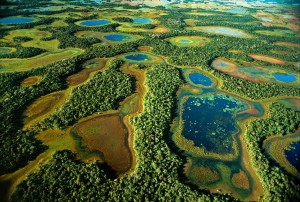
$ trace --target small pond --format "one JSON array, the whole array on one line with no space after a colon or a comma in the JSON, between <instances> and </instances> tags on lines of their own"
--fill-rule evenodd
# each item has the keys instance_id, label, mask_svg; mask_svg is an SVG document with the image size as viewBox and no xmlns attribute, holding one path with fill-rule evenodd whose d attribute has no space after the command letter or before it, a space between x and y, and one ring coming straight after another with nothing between
<instances>
[{"instance_id":1,"label":"small pond","mask_svg":"<svg viewBox=\"0 0 300 202\"><path fill-rule=\"evenodd\" d=\"M287 83L296 81L297 79L294 75L290 74L286 74L276 73L272 75L278 80L282 82L286 82Z\"/></svg>"},{"instance_id":2,"label":"small pond","mask_svg":"<svg viewBox=\"0 0 300 202\"><path fill-rule=\"evenodd\" d=\"M86 20L88 21L84 21L80 22L80 25L87 26L100 26L109 24L111 22L108 20Z\"/></svg>"},{"instance_id":3,"label":"small pond","mask_svg":"<svg viewBox=\"0 0 300 202\"><path fill-rule=\"evenodd\" d=\"M240 37L244 35L244 32L239 30L234 30L230 28L220 27L209 27L211 28L206 28L205 31L209 33L222 34L231 36Z\"/></svg>"},{"instance_id":4,"label":"small pond","mask_svg":"<svg viewBox=\"0 0 300 202\"><path fill-rule=\"evenodd\" d=\"M231 9L227 11L227 12L235 14L242 14L246 13L246 10L243 8L239 7L235 7Z\"/></svg>"},{"instance_id":5,"label":"small pond","mask_svg":"<svg viewBox=\"0 0 300 202\"><path fill-rule=\"evenodd\" d=\"M15 49L10 47L0 47L0 54L8 54L15 51Z\"/></svg>"},{"instance_id":6,"label":"small pond","mask_svg":"<svg viewBox=\"0 0 300 202\"><path fill-rule=\"evenodd\" d=\"M150 23L153 21L151 19L145 18L136 18L132 21L135 23L144 24Z\"/></svg>"},{"instance_id":7,"label":"small pond","mask_svg":"<svg viewBox=\"0 0 300 202\"><path fill-rule=\"evenodd\" d=\"M208 77L202 74L198 73L190 73L189 75L189 79L195 84L200 85L198 84L205 86L211 86L213 84L212 80Z\"/></svg>"},{"instance_id":8,"label":"small pond","mask_svg":"<svg viewBox=\"0 0 300 202\"><path fill-rule=\"evenodd\" d=\"M105 39L110 41L117 42L127 41L131 39L131 37L127 35L123 34L112 34L104 36Z\"/></svg>"},{"instance_id":9,"label":"small pond","mask_svg":"<svg viewBox=\"0 0 300 202\"><path fill-rule=\"evenodd\" d=\"M164 60L160 57L147 53L141 52L133 52L135 53L130 53L126 54L123 56L123 60L132 64L143 64L147 65L148 64L155 64L164 63Z\"/></svg>"},{"instance_id":10,"label":"small pond","mask_svg":"<svg viewBox=\"0 0 300 202\"><path fill-rule=\"evenodd\" d=\"M29 23L34 21L34 19L29 17L10 17L6 18L1 18L0 20L0 24L8 24L6 25L13 24L18 24Z\"/></svg>"},{"instance_id":11,"label":"small pond","mask_svg":"<svg viewBox=\"0 0 300 202\"><path fill-rule=\"evenodd\" d=\"M148 55L144 54L143 54L137 53L139 54L133 54L125 56L126 59L139 61L148 60L150 59Z\"/></svg>"}]
</instances>

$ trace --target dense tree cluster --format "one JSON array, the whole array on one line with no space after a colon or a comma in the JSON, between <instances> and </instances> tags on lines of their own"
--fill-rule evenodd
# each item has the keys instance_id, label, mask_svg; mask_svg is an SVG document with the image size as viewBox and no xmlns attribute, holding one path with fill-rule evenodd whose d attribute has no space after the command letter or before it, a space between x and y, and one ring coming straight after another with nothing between
<instances>
[{"instance_id":1,"label":"dense tree cluster","mask_svg":"<svg viewBox=\"0 0 300 202\"><path fill-rule=\"evenodd\" d=\"M118 22L129 22L129 23L133 22L133 19L128 17L116 17L111 19Z\"/></svg>"},{"instance_id":2,"label":"dense tree cluster","mask_svg":"<svg viewBox=\"0 0 300 202\"><path fill-rule=\"evenodd\" d=\"M25 47L18 45L13 47L17 50L9 53L0 53L0 58L28 58L33 57L42 53L46 52L46 50L38 48L32 47Z\"/></svg>"},{"instance_id":3,"label":"dense tree cluster","mask_svg":"<svg viewBox=\"0 0 300 202\"><path fill-rule=\"evenodd\" d=\"M190 187L184 184L179 181L178 169L182 169L182 161L170 149L168 142L168 128L173 117L172 110L175 104L175 93L182 82L178 70L170 66L162 65L156 65L146 73L146 85L148 90L145 96L145 111L137 117L132 119L131 121L135 128L135 147L138 163L134 172L128 176L115 179L110 178L95 164L84 164L74 160L74 156L68 152L60 152L54 155L53 159L38 171L32 174L18 186L12 198L15 201L24 201L33 200L37 198L44 200L53 199L57 200L72 199L79 199L93 201L103 200L108 201L195 201L230 201L235 200L231 196L203 194L197 191L193 191Z\"/></svg>"},{"instance_id":4,"label":"dense tree cluster","mask_svg":"<svg viewBox=\"0 0 300 202\"><path fill-rule=\"evenodd\" d=\"M73 124L81 118L86 117L93 114L97 112L102 112L118 108L120 102L126 97L133 93L134 87L134 81L132 77L124 74L117 70L122 64L121 60L111 60L108 68L104 72L100 72L96 73L92 79L85 84L74 89L73 89L71 97L68 100L57 112L44 121L45 127L54 126L61 128L68 126Z\"/></svg>"},{"instance_id":5,"label":"dense tree cluster","mask_svg":"<svg viewBox=\"0 0 300 202\"><path fill-rule=\"evenodd\" d=\"M256 170L261 181L265 192L264 199L267 201L294 201L300 199L300 186L296 179L292 177L281 169L280 167L272 162L265 153L262 148L263 139L264 140L268 137L275 135L284 135L292 133L299 127L300 123L300 113L290 109L287 109L282 105L278 103L273 103L270 107L268 112L268 118L260 120L256 120L250 123L247 128L247 132L244 138L251 157L253 166Z\"/></svg>"}]
</instances>

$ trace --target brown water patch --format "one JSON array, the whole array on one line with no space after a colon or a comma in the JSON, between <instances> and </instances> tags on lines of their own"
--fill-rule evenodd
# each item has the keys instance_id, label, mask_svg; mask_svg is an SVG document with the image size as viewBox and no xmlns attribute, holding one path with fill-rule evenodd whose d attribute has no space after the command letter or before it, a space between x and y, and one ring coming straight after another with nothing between
<instances>
[{"instance_id":1,"label":"brown water patch","mask_svg":"<svg viewBox=\"0 0 300 202\"><path fill-rule=\"evenodd\" d=\"M249 189L250 187L249 179L248 178L245 172L241 170L240 169L239 173L237 173L233 174L232 178L232 182L235 187L242 189Z\"/></svg>"},{"instance_id":2,"label":"brown water patch","mask_svg":"<svg viewBox=\"0 0 300 202\"><path fill-rule=\"evenodd\" d=\"M295 52L287 51L273 50L271 50L272 53L279 54L283 54L290 55L297 54Z\"/></svg>"},{"instance_id":3,"label":"brown water patch","mask_svg":"<svg viewBox=\"0 0 300 202\"><path fill-rule=\"evenodd\" d=\"M71 86L75 86L82 83L88 79L90 75L90 73L100 70L105 67L106 63L106 60L102 59L93 59L93 61L95 61L97 63L94 68L84 69L81 71L75 74L68 77L67 78L67 83ZM84 66L87 64L85 63L82 65ZM89 61L88 61L86 62L91 62Z\"/></svg>"},{"instance_id":4,"label":"brown water patch","mask_svg":"<svg viewBox=\"0 0 300 202\"><path fill-rule=\"evenodd\" d=\"M283 61L279 59L263 55L259 55L251 54L249 56L256 60L260 60L262 61L271 63L276 64L285 64L285 61Z\"/></svg>"},{"instance_id":5,"label":"brown water patch","mask_svg":"<svg viewBox=\"0 0 300 202\"><path fill-rule=\"evenodd\" d=\"M278 42L276 43L275 44L275 45L284 46L296 48L300 48L300 44L296 43L286 42Z\"/></svg>"},{"instance_id":6,"label":"brown water patch","mask_svg":"<svg viewBox=\"0 0 300 202\"><path fill-rule=\"evenodd\" d=\"M24 114L26 117L24 120L24 124L28 124L28 123L33 121L40 117L50 113L55 110L58 106L62 104L65 97L65 95L64 91L58 91L60 92L55 92L48 95L42 97L38 99L30 105L27 109Z\"/></svg>"},{"instance_id":7,"label":"brown water patch","mask_svg":"<svg viewBox=\"0 0 300 202\"><path fill-rule=\"evenodd\" d=\"M90 150L94 151L98 151L103 153L104 159L110 167L118 172L125 172L130 168L131 164L131 153L129 147L128 149L127 131L121 119L118 115L100 115L93 118L83 122L76 124L72 130L77 135L81 138L81 146L86 147Z\"/></svg>"},{"instance_id":8,"label":"brown water patch","mask_svg":"<svg viewBox=\"0 0 300 202\"><path fill-rule=\"evenodd\" d=\"M138 50L143 51L148 51L152 48L149 46L140 46L139 45Z\"/></svg>"},{"instance_id":9,"label":"brown water patch","mask_svg":"<svg viewBox=\"0 0 300 202\"><path fill-rule=\"evenodd\" d=\"M43 77L37 76L32 76L30 77L29 77L25 79L21 82L21 86L26 87L31 86L40 82L42 78Z\"/></svg>"},{"instance_id":10,"label":"brown water patch","mask_svg":"<svg viewBox=\"0 0 300 202\"><path fill-rule=\"evenodd\" d=\"M152 30L152 32L157 33L165 33L169 31L169 29L161 25L160 25L156 27Z\"/></svg>"}]
</instances>

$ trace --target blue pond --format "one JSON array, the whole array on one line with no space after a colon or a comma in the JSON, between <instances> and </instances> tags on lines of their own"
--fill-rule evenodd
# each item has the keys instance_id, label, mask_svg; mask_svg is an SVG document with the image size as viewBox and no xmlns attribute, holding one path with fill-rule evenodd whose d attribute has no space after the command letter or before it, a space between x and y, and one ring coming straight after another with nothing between
<instances>
[{"instance_id":1,"label":"blue pond","mask_svg":"<svg viewBox=\"0 0 300 202\"><path fill-rule=\"evenodd\" d=\"M135 23L138 23L143 24L150 23L153 21L147 18L136 18L132 21Z\"/></svg>"},{"instance_id":2,"label":"blue pond","mask_svg":"<svg viewBox=\"0 0 300 202\"><path fill-rule=\"evenodd\" d=\"M0 24L20 24L33 22L33 18L23 17L17 18L19 17L13 17L9 18L1 18L0 20Z\"/></svg>"},{"instance_id":3,"label":"blue pond","mask_svg":"<svg viewBox=\"0 0 300 202\"><path fill-rule=\"evenodd\" d=\"M139 54L141 53L138 54L134 54L125 56L126 59L140 61L149 59L149 57L147 55L143 54Z\"/></svg>"},{"instance_id":4,"label":"blue pond","mask_svg":"<svg viewBox=\"0 0 300 202\"><path fill-rule=\"evenodd\" d=\"M111 22L108 20L86 20L88 21L84 21L80 23L80 25L87 26L99 26L108 24Z\"/></svg>"},{"instance_id":5,"label":"blue pond","mask_svg":"<svg viewBox=\"0 0 300 202\"><path fill-rule=\"evenodd\" d=\"M277 73L272 75L278 80L284 82L288 82L286 83L296 81L297 79L294 75L290 74L283 74Z\"/></svg>"},{"instance_id":6,"label":"blue pond","mask_svg":"<svg viewBox=\"0 0 300 202\"><path fill-rule=\"evenodd\" d=\"M189 43L191 41L187 39L184 39L179 41L182 43Z\"/></svg>"},{"instance_id":7,"label":"blue pond","mask_svg":"<svg viewBox=\"0 0 300 202\"><path fill-rule=\"evenodd\" d=\"M237 133L240 130L236 124L236 119L237 113L243 111L247 109L247 105L243 101L228 95L220 94L214 94L210 95L196 97L188 97L183 105L184 109L182 113L182 119L184 122L184 128L182 133L184 137L195 142L195 146L204 146L208 152L213 152L222 154L227 153L233 153L233 142L232 135Z\"/></svg>"},{"instance_id":8,"label":"blue pond","mask_svg":"<svg viewBox=\"0 0 300 202\"><path fill-rule=\"evenodd\" d=\"M298 171L299 173L300 171L300 157L299 159L300 155L300 141L296 142L295 142L291 144L291 149L287 150L285 150L285 154L287 159Z\"/></svg>"},{"instance_id":9,"label":"blue pond","mask_svg":"<svg viewBox=\"0 0 300 202\"><path fill-rule=\"evenodd\" d=\"M208 77L202 74L198 73L193 73L189 74L189 79L195 84L199 84L205 86L211 86L213 84L212 80Z\"/></svg>"},{"instance_id":10,"label":"blue pond","mask_svg":"<svg viewBox=\"0 0 300 202\"><path fill-rule=\"evenodd\" d=\"M110 34L112 35L108 35L104 36L105 39L111 41L120 42L124 40L129 40L130 38L131 37L121 34Z\"/></svg>"}]
</instances>

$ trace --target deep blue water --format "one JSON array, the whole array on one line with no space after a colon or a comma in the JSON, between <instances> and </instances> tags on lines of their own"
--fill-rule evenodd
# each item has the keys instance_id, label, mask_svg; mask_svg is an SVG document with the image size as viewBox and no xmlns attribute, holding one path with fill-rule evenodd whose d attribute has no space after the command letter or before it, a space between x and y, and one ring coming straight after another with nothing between
<instances>
[{"instance_id":1,"label":"deep blue water","mask_svg":"<svg viewBox=\"0 0 300 202\"><path fill-rule=\"evenodd\" d=\"M291 144L291 146L292 148L288 150L285 150L285 154L287 159L298 171L299 173L300 171L300 141L296 142L295 142Z\"/></svg>"},{"instance_id":2,"label":"deep blue water","mask_svg":"<svg viewBox=\"0 0 300 202\"><path fill-rule=\"evenodd\" d=\"M245 104L240 100L238 100L230 96L221 94L212 95L203 97L189 97L183 105L184 109L182 115L182 119L184 122L184 128L182 133L184 137L190 140L194 140L195 146L205 146L206 150L218 153L233 153L233 142L232 135L239 131L238 127L235 123L235 119L237 111L241 111L247 108Z\"/></svg>"},{"instance_id":3,"label":"deep blue water","mask_svg":"<svg viewBox=\"0 0 300 202\"><path fill-rule=\"evenodd\" d=\"M108 24L111 22L108 20L86 20L88 21L84 21L80 23L80 25L87 26L99 26Z\"/></svg>"},{"instance_id":4,"label":"deep blue water","mask_svg":"<svg viewBox=\"0 0 300 202\"><path fill-rule=\"evenodd\" d=\"M143 24L150 23L153 21L147 18L136 18L132 21L135 23L138 23Z\"/></svg>"},{"instance_id":5,"label":"deep blue water","mask_svg":"<svg viewBox=\"0 0 300 202\"><path fill-rule=\"evenodd\" d=\"M108 35L104 36L104 38L110 41L115 41L119 42L124 40L125 39L130 39L130 37L122 34L110 34L112 35Z\"/></svg>"},{"instance_id":6,"label":"deep blue water","mask_svg":"<svg viewBox=\"0 0 300 202\"><path fill-rule=\"evenodd\" d=\"M187 39L184 39L179 41L182 43L189 43L191 41Z\"/></svg>"},{"instance_id":7,"label":"deep blue water","mask_svg":"<svg viewBox=\"0 0 300 202\"><path fill-rule=\"evenodd\" d=\"M284 82L291 82L296 81L297 78L293 75L291 74L284 74L276 73L278 74L273 74L274 77L278 80Z\"/></svg>"},{"instance_id":8,"label":"deep blue water","mask_svg":"<svg viewBox=\"0 0 300 202\"><path fill-rule=\"evenodd\" d=\"M33 22L33 18L25 17L19 17L21 18L14 17L11 17L7 18L1 18L0 21L1 24L21 24L26 23Z\"/></svg>"},{"instance_id":9,"label":"deep blue water","mask_svg":"<svg viewBox=\"0 0 300 202\"><path fill-rule=\"evenodd\" d=\"M202 74L198 73L193 73L189 74L189 79L195 84L200 84L204 86L211 86L213 82L212 81L210 78Z\"/></svg>"},{"instance_id":10,"label":"deep blue water","mask_svg":"<svg viewBox=\"0 0 300 202\"><path fill-rule=\"evenodd\" d=\"M138 53L140 54L134 54L125 56L126 59L134 60L139 61L145 60L150 58L147 56L148 55L142 54Z\"/></svg>"}]
</instances>

